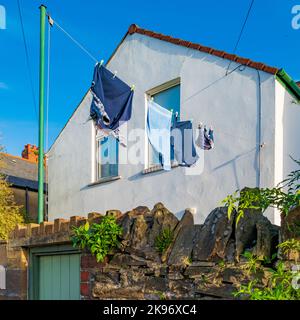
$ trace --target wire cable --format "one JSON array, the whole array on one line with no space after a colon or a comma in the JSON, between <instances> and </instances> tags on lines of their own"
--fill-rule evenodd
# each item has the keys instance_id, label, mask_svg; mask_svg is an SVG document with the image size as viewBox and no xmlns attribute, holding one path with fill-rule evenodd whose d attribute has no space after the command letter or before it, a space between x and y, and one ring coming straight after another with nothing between
<instances>
[{"instance_id":1,"label":"wire cable","mask_svg":"<svg viewBox=\"0 0 300 320\"><path fill-rule=\"evenodd\" d=\"M255 0L251 0L251 2L248 9L245 19L239 34L238 39L235 45L233 52L233 54L235 54L238 47L239 43L241 39L247 22L252 8ZM227 75L229 68L232 62L231 60L228 66L226 71L226 75Z\"/></svg>"},{"instance_id":2,"label":"wire cable","mask_svg":"<svg viewBox=\"0 0 300 320\"><path fill-rule=\"evenodd\" d=\"M26 63L28 74L31 90L32 97L36 119L38 122L38 116L37 107L36 96L35 94L33 82L31 68L29 56L28 46L27 45L25 33L23 20L20 2L21 1L17 0L18 9L21 27L22 33L23 43L25 51Z\"/></svg>"},{"instance_id":3,"label":"wire cable","mask_svg":"<svg viewBox=\"0 0 300 320\"><path fill-rule=\"evenodd\" d=\"M70 39L81 49L95 62L98 63L98 61L84 46L80 43L71 35L61 26L54 20L53 21L53 23ZM52 17L50 18L54 19Z\"/></svg>"}]
</instances>

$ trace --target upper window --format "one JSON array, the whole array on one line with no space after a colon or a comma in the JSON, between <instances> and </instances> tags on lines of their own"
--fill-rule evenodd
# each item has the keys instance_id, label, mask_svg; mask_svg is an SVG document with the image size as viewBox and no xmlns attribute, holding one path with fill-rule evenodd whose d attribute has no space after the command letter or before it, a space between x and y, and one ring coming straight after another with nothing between
<instances>
[{"instance_id":1,"label":"upper window","mask_svg":"<svg viewBox=\"0 0 300 320\"><path fill-rule=\"evenodd\" d=\"M173 124L177 113L177 120L180 120L180 88L179 79L170 82L168 87L168 83L150 91L148 94L151 99L152 97L154 102L155 102L164 108L173 112L172 123ZM162 155L155 150L153 148L149 142L148 153L149 155L148 160L149 166L157 165L162 163ZM174 160L174 150L171 145L171 161Z\"/></svg>"},{"instance_id":2,"label":"upper window","mask_svg":"<svg viewBox=\"0 0 300 320\"><path fill-rule=\"evenodd\" d=\"M96 141L96 174L97 180L104 178L114 177L118 176L118 149L119 147L118 142L112 135L107 137L97 138Z\"/></svg>"}]
</instances>

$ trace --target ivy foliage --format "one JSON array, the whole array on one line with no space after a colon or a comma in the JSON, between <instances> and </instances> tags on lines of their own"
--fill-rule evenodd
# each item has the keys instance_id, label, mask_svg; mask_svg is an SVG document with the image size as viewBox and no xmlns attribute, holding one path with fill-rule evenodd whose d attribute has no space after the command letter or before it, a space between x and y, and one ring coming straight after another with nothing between
<instances>
[{"instance_id":1,"label":"ivy foliage","mask_svg":"<svg viewBox=\"0 0 300 320\"><path fill-rule=\"evenodd\" d=\"M99 224L94 223L90 225L88 221L86 224L78 227L73 227L74 234L72 237L73 246L78 248L83 249L87 248L96 258L97 262L103 262L105 257L111 250L119 245L119 238L122 234L122 229L116 222L116 218L112 216L104 216Z\"/></svg>"},{"instance_id":2,"label":"ivy foliage","mask_svg":"<svg viewBox=\"0 0 300 320\"><path fill-rule=\"evenodd\" d=\"M6 176L0 173L0 239L6 240L10 232L15 228L17 224L21 224L24 222L24 218L22 214L21 215L21 210L22 206L16 205L12 189L11 190L10 185L6 180ZM4 165L0 154L0 170ZM0 145L0 153L4 150Z\"/></svg>"}]
</instances>

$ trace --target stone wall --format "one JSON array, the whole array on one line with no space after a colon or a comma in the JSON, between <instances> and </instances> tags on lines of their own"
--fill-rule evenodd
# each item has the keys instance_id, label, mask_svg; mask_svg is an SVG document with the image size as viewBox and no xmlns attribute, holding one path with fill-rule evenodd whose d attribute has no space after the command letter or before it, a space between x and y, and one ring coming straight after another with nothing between
<instances>
[{"instance_id":1,"label":"stone wall","mask_svg":"<svg viewBox=\"0 0 300 320\"><path fill-rule=\"evenodd\" d=\"M82 252L81 259L81 299L176 299L180 298L213 299L233 299L233 293L239 284L247 281L251 278L241 255L246 249L251 251L255 254L270 257L276 250L279 228L273 225L260 212L253 212L240 221L237 227L235 221L235 213L228 221L226 208L217 208L210 213L203 225L195 225L192 213L187 209L180 221L163 204L159 203L151 210L146 207L139 207L123 214L117 210L106 211L106 215L114 215L123 229L123 233L120 246L108 255L103 263L97 263L94 257L88 252ZM93 224L101 221L103 215L96 213L90 213L87 218L75 216L69 220L57 219L53 222L44 222L40 224L29 224L25 226L18 226L12 233L8 242L0 244L0 263L7 268L7 290L0 290L0 299L28 299L27 293L28 253L30 247L48 246L62 244L69 244L73 226L83 225L88 221ZM173 242L161 255L155 247L155 239L167 228L173 232ZM255 276L265 285L268 280L268 271L261 269Z\"/></svg>"}]
</instances>

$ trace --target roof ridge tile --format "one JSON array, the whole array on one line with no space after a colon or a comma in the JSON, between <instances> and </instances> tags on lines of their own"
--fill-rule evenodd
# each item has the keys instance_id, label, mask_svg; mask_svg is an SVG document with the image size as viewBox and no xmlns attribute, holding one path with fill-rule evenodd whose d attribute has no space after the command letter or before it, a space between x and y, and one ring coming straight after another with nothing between
<instances>
[{"instance_id":1,"label":"roof ridge tile","mask_svg":"<svg viewBox=\"0 0 300 320\"><path fill-rule=\"evenodd\" d=\"M277 73L279 69L276 67L270 66L263 63L254 61L248 58L240 57L234 54L230 53L220 50L209 47L196 43L166 35L142 28L135 24L131 24L128 30L128 34L133 35L131 34L137 33L141 34L177 45L183 46L220 57L221 58L233 61L250 67L259 70L269 73L273 74ZM300 87L300 83L298 83L299 88Z\"/></svg>"}]
</instances>

